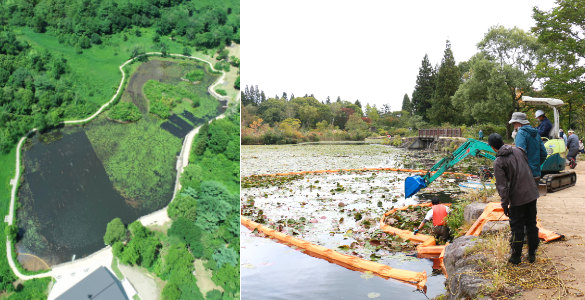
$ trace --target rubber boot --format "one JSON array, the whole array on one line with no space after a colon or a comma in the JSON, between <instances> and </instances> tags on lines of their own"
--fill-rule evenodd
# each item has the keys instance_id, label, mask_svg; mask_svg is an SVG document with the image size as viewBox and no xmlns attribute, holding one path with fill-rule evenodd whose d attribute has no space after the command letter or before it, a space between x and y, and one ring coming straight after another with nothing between
<instances>
[{"instance_id":1,"label":"rubber boot","mask_svg":"<svg viewBox=\"0 0 585 300\"><path fill-rule=\"evenodd\" d=\"M534 263L536 260L536 253L540 240L537 238L539 237L532 237L528 239L528 260L530 263Z\"/></svg>"},{"instance_id":2,"label":"rubber boot","mask_svg":"<svg viewBox=\"0 0 585 300\"><path fill-rule=\"evenodd\" d=\"M521 263L521 257L523 245L522 241L516 241L512 243L511 244L511 255L508 261L508 262L513 264L516 265Z\"/></svg>"}]
</instances>

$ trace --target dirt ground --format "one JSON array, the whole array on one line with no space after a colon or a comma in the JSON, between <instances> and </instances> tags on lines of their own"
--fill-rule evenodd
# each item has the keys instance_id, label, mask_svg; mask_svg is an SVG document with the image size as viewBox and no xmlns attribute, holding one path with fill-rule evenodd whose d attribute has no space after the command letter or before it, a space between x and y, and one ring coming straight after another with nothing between
<instances>
[{"instance_id":1,"label":"dirt ground","mask_svg":"<svg viewBox=\"0 0 585 300\"><path fill-rule=\"evenodd\" d=\"M575 186L555 193L550 193L540 198L537 203L538 217L543 227L566 236L567 241L552 242L542 247L545 252L539 255L548 255L551 259L557 263L557 269L562 270L568 267L568 271L560 272L560 278L563 280L566 287L572 287L581 291L580 298L585 291L585 227L583 220L585 213L585 161L580 161L575 170L577 174L577 182ZM556 289L533 289L522 293L523 299L546 299L543 294L548 295L548 299ZM577 296L568 294L563 298L568 299L577 299ZM578 291L570 289L569 293L579 293ZM558 291L554 296L555 298L559 296Z\"/></svg>"},{"instance_id":2,"label":"dirt ground","mask_svg":"<svg viewBox=\"0 0 585 300\"><path fill-rule=\"evenodd\" d=\"M155 279L150 277L146 275L137 267L132 267L119 264L120 269L134 287L142 300L156 300L160 299L161 290L158 285Z\"/></svg>"},{"instance_id":3,"label":"dirt ground","mask_svg":"<svg viewBox=\"0 0 585 300\"><path fill-rule=\"evenodd\" d=\"M194 262L195 272L197 280L197 285L204 296L207 292L215 289L224 292L223 288L215 285L211 278L212 276L212 271L205 268L201 259L196 259Z\"/></svg>"}]
</instances>

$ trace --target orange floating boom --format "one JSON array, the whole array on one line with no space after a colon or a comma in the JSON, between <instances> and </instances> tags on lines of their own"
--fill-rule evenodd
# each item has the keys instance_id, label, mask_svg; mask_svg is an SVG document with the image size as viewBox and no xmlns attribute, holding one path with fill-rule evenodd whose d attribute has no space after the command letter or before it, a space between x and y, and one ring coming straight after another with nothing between
<instances>
[{"instance_id":1,"label":"orange floating boom","mask_svg":"<svg viewBox=\"0 0 585 300\"><path fill-rule=\"evenodd\" d=\"M348 265L354 268L362 270L370 271L381 276L396 279L415 284L418 289L424 289L427 280L427 276L426 272L417 272L406 270L397 269L383 264L340 253L331 249L296 238L277 231L243 217L241 217L241 224L252 230L256 229L261 232L280 241L288 243L311 252L328 258L330 261L338 263L343 266Z\"/></svg>"}]
</instances>

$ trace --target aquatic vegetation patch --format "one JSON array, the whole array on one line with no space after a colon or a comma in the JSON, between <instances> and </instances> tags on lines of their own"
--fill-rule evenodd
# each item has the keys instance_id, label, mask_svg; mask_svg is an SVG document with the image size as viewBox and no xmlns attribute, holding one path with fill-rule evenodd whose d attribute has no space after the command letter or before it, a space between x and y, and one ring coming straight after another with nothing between
<instances>
[{"instance_id":1,"label":"aquatic vegetation patch","mask_svg":"<svg viewBox=\"0 0 585 300\"><path fill-rule=\"evenodd\" d=\"M407 241L383 232L379 227L379 222L382 215L390 209L416 203L415 199L403 199L403 180L409 173L362 171L343 171L339 173L332 173L273 176L250 176L243 179L241 199L241 214L254 221L284 233L301 238L316 244L339 250L344 253L375 261L394 252L414 251L415 245ZM387 219L395 227L407 230L412 230L419 225L428 209L415 208L399 212ZM431 233L425 226L424 233Z\"/></svg>"},{"instance_id":2,"label":"aquatic vegetation patch","mask_svg":"<svg viewBox=\"0 0 585 300\"><path fill-rule=\"evenodd\" d=\"M180 150L182 145L181 140L168 132L159 128L159 121L152 117L146 116L137 122L126 124L119 124L100 117L87 126L85 130L97 155L103 163L106 171L115 188L131 203L137 203L140 208L157 209L165 206L171 198L176 174L175 166L177 154Z\"/></svg>"},{"instance_id":3,"label":"aquatic vegetation patch","mask_svg":"<svg viewBox=\"0 0 585 300\"><path fill-rule=\"evenodd\" d=\"M108 116L110 119L124 121L133 122L138 120L142 117L139 110L137 106L132 103L128 102L120 102L108 111Z\"/></svg>"}]
</instances>

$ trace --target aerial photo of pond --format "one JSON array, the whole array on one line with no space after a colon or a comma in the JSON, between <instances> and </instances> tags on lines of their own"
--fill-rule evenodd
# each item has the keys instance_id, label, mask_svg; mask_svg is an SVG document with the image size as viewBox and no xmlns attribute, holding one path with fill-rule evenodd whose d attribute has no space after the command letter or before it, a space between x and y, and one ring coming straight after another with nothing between
<instances>
[{"instance_id":1,"label":"aerial photo of pond","mask_svg":"<svg viewBox=\"0 0 585 300\"><path fill-rule=\"evenodd\" d=\"M203 64L186 60L173 61L153 59L145 63L132 65L129 69L132 75L120 100L134 103L140 110L142 118L136 122L123 123L110 120L105 112L87 125L61 128L47 133L36 134L25 143L22 154L24 180L18 194L20 207L17 212L19 231L17 247L18 259L25 268L32 270L45 269L57 264L81 258L105 247L103 239L107 223L118 216L127 225L140 217L165 207L172 198L176 175L176 160L182 146L183 139L188 132L219 114L221 104L207 92L207 88L219 76L206 72L203 80L193 83L183 79L185 73L197 68L203 70ZM175 85L181 88L182 98L175 102L169 119L163 119L149 112L149 95L158 91L145 90L144 86L150 79L165 89L173 91ZM162 92L163 96L172 97L172 93Z\"/></svg>"},{"instance_id":2,"label":"aerial photo of pond","mask_svg":"<svg viewBox=\"0 0 585 300\"><path fill-rule=\"evenodd\" d=\"M374 261L401 269L428 273L427 296L431 298L443 293L445 277L440 272L438 259L417 258L414 246L384 233L378 228L381 215L393 208L421 202L438 195L443 203L455 202L461 192L458 186L459 179L442 177L414 197L404 200L404 179L413 174L388 171L375 171L328 173L253 178L248 176L302 171L369 168L402 168L427 169L446 153L411 152L382 145L268 145L264 146L242 146L242 189L241 196L242 214L249 219L310 242L347 254ZM414 285L348 269L268 238L262 234L254 233L242 225L241 232L241 269L242 297L248 299L366 299L370 298L391 299L424 299ZM479 162L472 157L459 164L457 171L467 172L478 168Z\"/></svg>"}]
</instances>

